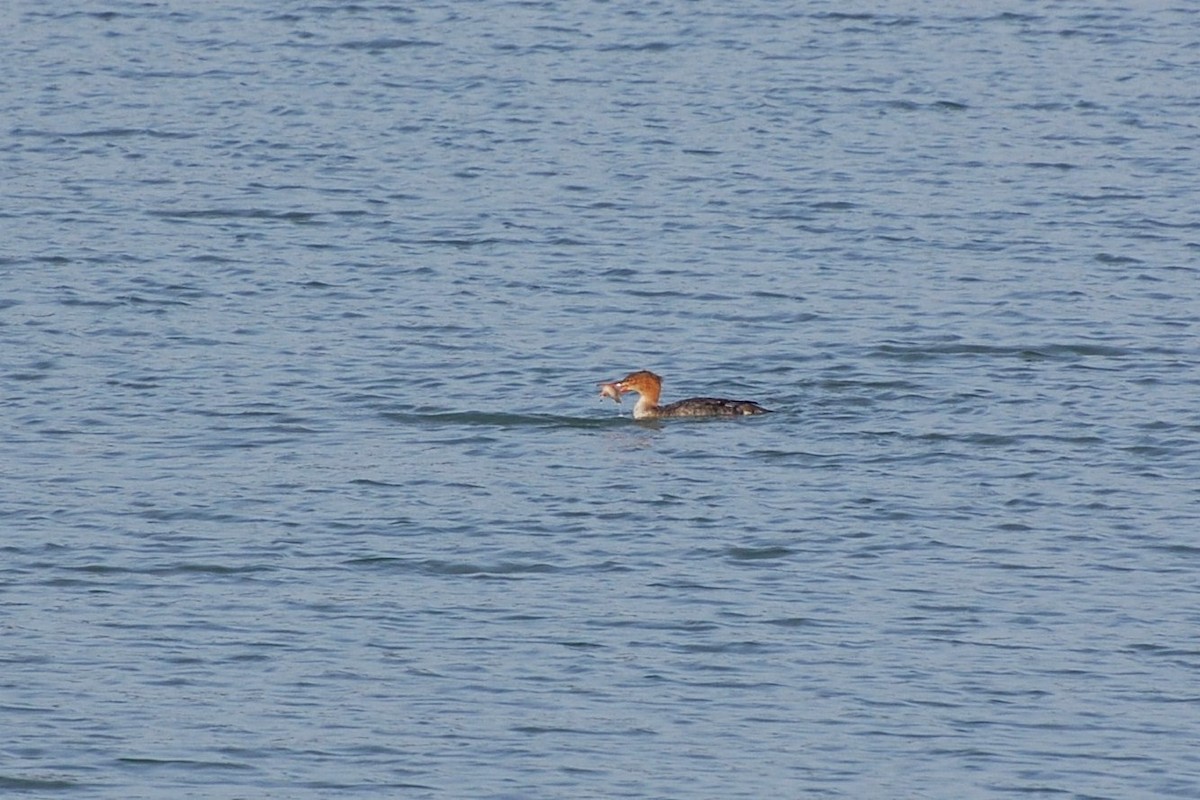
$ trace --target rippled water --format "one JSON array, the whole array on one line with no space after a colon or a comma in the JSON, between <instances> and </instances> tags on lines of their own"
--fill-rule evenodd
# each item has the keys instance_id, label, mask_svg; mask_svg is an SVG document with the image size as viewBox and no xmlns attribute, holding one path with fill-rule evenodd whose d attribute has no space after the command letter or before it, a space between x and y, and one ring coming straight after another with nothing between
<instances>
[{"instance_id":1,"label":"rippled water","mask_svg":"<svg viewBox=\"0 0 1200 800\"><path fill-rule=\"evenodd\" d=\"M75 10L17 2L3 26L0 275L2 608L0 788L14 795L92 797L1194 797L1199 794L1200 414L1197 25L1191 6L1138 11L1095 3L888 5L860 13L835 4L657 3L252 4L85 3ZM640 367L665 375L665 401L696 394L754 398L777 412L755 419L636 424L595 387Z\"/></svg>"}]
</instances>

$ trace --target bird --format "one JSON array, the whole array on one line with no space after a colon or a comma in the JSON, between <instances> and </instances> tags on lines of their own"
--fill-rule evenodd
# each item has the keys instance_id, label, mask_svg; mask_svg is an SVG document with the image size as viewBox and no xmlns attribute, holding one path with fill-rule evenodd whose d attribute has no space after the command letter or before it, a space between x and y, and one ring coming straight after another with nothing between
<instances>
[{"instance_id":1,"label":"bird","mask_svg":"<svg viewBox=\"0 0 1200 800\"><path fill-rule=\"evenodd\" d=\"M601 383L601 397L610 397L619 404L621 395L632 392L640 396L633 410L633 419L640 420L671 418L715 417L730 417L770 413L770 410L752 401L705 397L689 398L665 405L659 405L662 383L661 376L647 370L641 370L630 373L620 380Z\"/></svg>"}]
</instances>

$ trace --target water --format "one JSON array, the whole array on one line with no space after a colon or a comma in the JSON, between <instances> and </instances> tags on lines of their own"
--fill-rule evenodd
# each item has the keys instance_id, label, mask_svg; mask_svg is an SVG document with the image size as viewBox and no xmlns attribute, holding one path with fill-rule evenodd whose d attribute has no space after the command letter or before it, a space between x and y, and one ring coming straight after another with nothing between
<instances>
[{"instance_id":1,"label":"water","mask_svg":"<svg viewBox=\"0 0 1200 800\"><path fill-rule=\"evenodd\" d=\"M2 605L0 787L13 796L135 798L333 797L1196 797L1200 792L1198 389L1197 12L1188 6L1124 9L1098 3L889 5L862 14L837 4L655 3L254 4L12 4L3 25L0 270ZM640 367L665 375L665 401L705 393L757 399L778 413L749 420L638 425L594 386Z\"/></svg>"}]
</instances>

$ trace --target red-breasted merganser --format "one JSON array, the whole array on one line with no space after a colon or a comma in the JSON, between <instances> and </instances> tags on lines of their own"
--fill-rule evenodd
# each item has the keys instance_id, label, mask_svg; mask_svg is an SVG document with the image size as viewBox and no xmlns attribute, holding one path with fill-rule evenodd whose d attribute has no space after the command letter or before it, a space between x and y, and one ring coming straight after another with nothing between
<instances>
[{"instance_id":1,"label":"red-breasted merganser","mask_svg":"<svg viewBox=\"0 0 1200 800\"><path fill-rule=\"evenodd\" d=\"M638 394L639 398L633 410L634 419L649 419L687 417L719 417L763 414L770 411L751 401L702 397L682 400L663 406L658 405L662 381L661 377L651 372L643 370L631 373L619 381L601 384L601 396L610 397L619 403L621 394L632 392Z\"/></svg>"}]
</instances>

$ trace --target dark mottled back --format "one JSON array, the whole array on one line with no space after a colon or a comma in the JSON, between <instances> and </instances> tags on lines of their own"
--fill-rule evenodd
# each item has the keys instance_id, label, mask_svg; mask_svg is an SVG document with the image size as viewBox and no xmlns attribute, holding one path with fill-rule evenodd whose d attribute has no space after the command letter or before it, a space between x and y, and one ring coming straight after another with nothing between
<instances>
[{"instance_id":1,"label":"dark mottled back","mask_svg":"<svg viewBox=\"0 0 1200 800\"><path fill-rule=\"evenodd\" d=\"M751 401L701 397L683 400L663 406L660 410L661 416L736 416L769 413L769 410Z\"/></svg>"}]
</instances>

